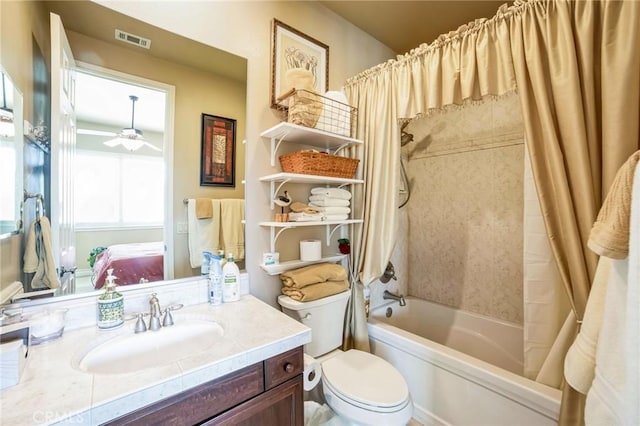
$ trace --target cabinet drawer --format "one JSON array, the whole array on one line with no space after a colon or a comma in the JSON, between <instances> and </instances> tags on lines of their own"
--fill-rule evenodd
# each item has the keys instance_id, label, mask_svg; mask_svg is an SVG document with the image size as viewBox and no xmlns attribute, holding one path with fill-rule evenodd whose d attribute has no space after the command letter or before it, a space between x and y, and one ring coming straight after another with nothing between
<instances>
[{"instance_id":1,"label":"cabinet drawer","mask_svg":"<svg viewBox=\"0 0 640 426\"><path fill-rule=\"evenodd\" d=\"M304 366L302 346L271 358L264 361L265 373L265 389L269 389L294 377L297 375L302 374Z\"/></svg>"}]
</instances>

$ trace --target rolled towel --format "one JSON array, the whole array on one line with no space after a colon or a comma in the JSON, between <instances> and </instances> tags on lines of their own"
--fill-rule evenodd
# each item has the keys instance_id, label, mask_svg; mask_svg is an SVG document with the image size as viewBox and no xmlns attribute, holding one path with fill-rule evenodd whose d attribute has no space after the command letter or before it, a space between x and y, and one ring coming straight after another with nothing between
<instances>
[{"instance_id":1,"label":"rolled towel","mask_svg":"<svg viewBox=\"0 0 640 426\"><path fill-rule=\"evenodd\" d=\"M333 188L317 187L311 189L311 195L323 195L327 197L349 200L351 199L352 195L350 191L340 188Z\"/></svg>"},{"instance_id":2,"label":"rolled towel","mask_svg":"<svg viewBox=\"0 0 640 426\"><path fill-rule=\"evenodd\" d=\"M293 212L288 214L289 221L294 222L304 222L321 221L324 219L324 215L321 213L309 213L301 212L297 213Z\"/></svg>"},{"instance_id":3,"label":"rolled towel","mask_svg":"<svg viewBox=\"0 0 640 426\"><path fill-rule=\"evenodd\" d=\"M311 195L309 198L310 203L312 203L316 206L346 206L346 207L350 206L350 201L348 200L333 198L322 195Z\"/></svg>"},{"instance_id":4,"label":"rolled towel","mask_svg":"<svg viewBox=\"0 0 640 426\"><path fill-rule=\"evenodd\" d=\"M338 206L317 206L311 202L310 206L318 211L327 215L338 214L349 214L351 211L350 207Z\"/></svg>"},{"instance_id":5,"label":"rolled towel","mask_svg":"<svg viewBox=\"0 0 640 426\"><path fill-rule=\"evenodd\" d=\"M286 271L280 274L283 286L290 287L302 288L309 285L320 283L327 281L332 281L347 280L347 274L344 268L338 264L328 263L320 263L297 269Z\"/></svg>"},{"instance_id":6,"label":"rolled towel","mask_svg":"<svg viewBox=\"0 0 640 426\"><path fill-rule=\"evenodd\" d=\"M319 213L319 211L317 208L313 208L309 206L306 204L299 202L293 202L289 207L292 212L299 213L307 213L312 214Z\"/></svg>"},{"instance_id":7,"label":"rolled towel","mask_svg":"<svg viewBox=\"0 0 640 426\"><path fill-rule=\"evenodd\" d=\"M349 285L347 280L339 280L337 281L330 281L309 285L303 288L287 287L282 287L282 294L286 295L295 300L303 302L310 301L318 299L336 294L341 293L349 289Z\"/></svg>"}]
</instances>

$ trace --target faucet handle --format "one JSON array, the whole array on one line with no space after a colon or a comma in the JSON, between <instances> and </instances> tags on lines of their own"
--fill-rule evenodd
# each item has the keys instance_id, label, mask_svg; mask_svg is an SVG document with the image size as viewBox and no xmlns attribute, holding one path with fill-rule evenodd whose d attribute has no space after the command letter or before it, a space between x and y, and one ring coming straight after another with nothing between
<instances>
[{"instance_id":1,"label":"faucet handle","mask_svg":"<svg viewBox=\"0 0 640 426\"><path fill-rule=\"evenodd\" d=\"M147 328L143 318L144 317L144 313L138 313L137 316L137 320L134 329L135 334L139 333L146 332Z\"/></svg>"},{"instance_id":2,"label":"faucet handle","mask_svg":"<svg viewBox=\"0 0 640 426\"><path fill-rule=\"evenodd\" d=\"M162 324L165 327L174 325L174 323L170 308L166 308L164 314L164 318Z\"/></svg>"}]
</instances>

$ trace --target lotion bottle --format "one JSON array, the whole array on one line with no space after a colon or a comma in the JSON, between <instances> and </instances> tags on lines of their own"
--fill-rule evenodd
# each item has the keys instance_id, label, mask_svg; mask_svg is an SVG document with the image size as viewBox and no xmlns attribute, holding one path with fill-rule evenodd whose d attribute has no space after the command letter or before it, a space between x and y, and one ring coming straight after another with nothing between
<instances>
[{"instance_id":1,"label":"lotion bottle","mask_svg":"<svg viewBox=\"0 0 640 426\"><path fill-rule=\"evenodd\" d=\"M98 297L97 306L97 324L98 328L107 330L118 328L124 324L124 299L121 293L117 292L115 281L116 277L112 275L113 269L111 268L107 270L107 276L105 280L105 293L104 293Z\"/></svg>"},{"instance_id":2,"label":"lotion bottle","mask_svg":"<svg viewBox=\"0 0 640 426\"><path fill-rule=\"evenodd\" d=\"M223 268L223 302L232 302L240 300L240 274L238 266L234 263L234 258L232 253L228 253L227 257L227 261Z\"/></svg>"}]
</instances>

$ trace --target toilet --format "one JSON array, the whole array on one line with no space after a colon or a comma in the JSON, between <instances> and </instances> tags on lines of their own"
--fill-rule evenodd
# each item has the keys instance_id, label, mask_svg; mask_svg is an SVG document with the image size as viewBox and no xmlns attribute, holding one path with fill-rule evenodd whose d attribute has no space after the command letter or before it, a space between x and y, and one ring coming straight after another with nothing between
<instances>
[{"instance_id":1,"label":"toilet","mask_svg":"<svg viewBox=\"0 0 640 426\"><path fill-rule=\"evenodd\" d=\"M278 302L284 313L310 327L312 331L312 341L304 347L305 353L317 359L321 365L323 394L327 404L344 422L356 425L382 425L395 426L406 425L412 417L413 407L406 382L397 370L388 362L372 354L354 349L344 352L338 349L342 345L343 325L346 308L350 295L350 290L345 292L308 302L296 301L285 295L278 296Z\"/></svg>"}]
</instances>

